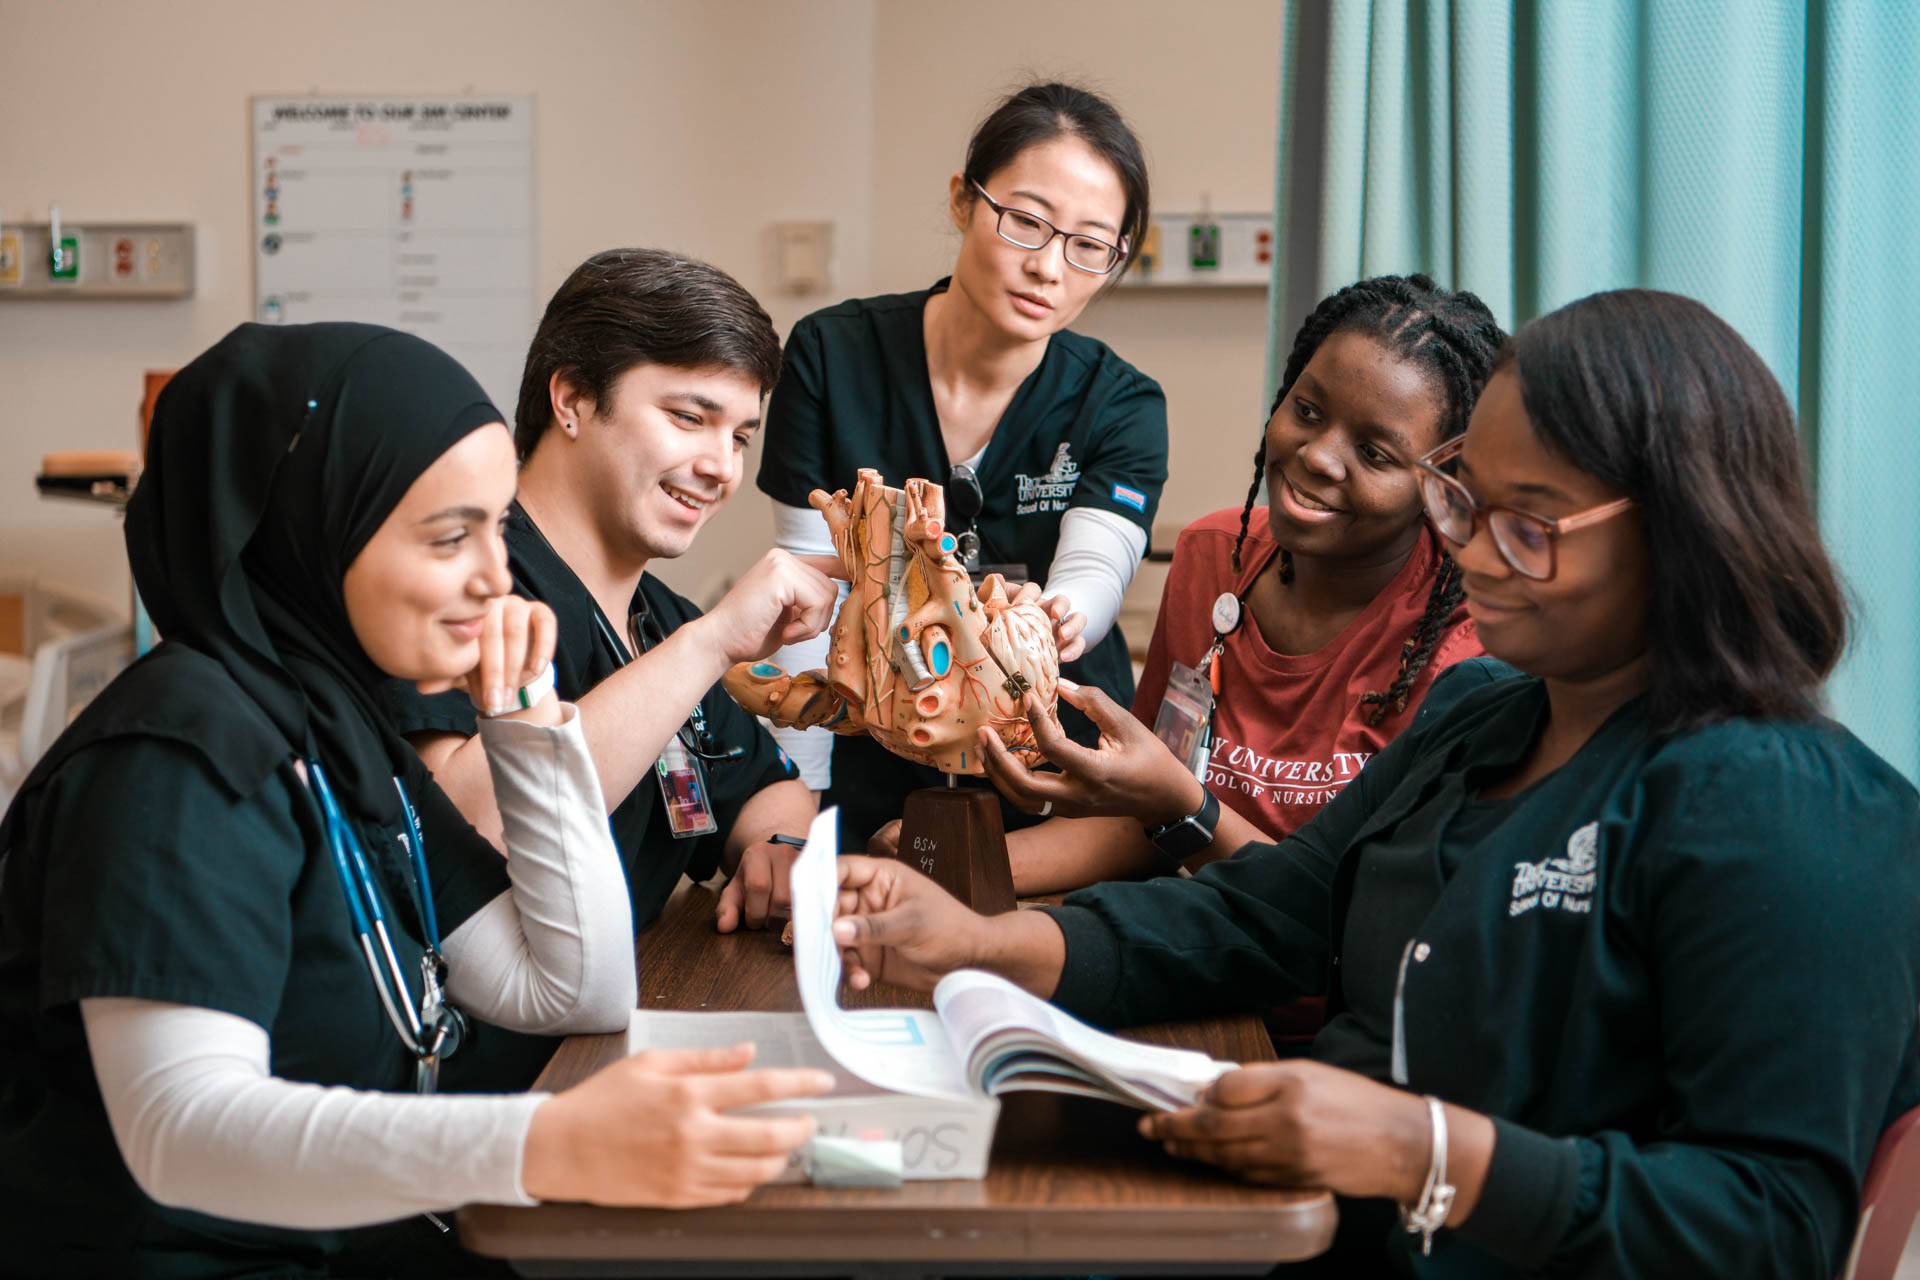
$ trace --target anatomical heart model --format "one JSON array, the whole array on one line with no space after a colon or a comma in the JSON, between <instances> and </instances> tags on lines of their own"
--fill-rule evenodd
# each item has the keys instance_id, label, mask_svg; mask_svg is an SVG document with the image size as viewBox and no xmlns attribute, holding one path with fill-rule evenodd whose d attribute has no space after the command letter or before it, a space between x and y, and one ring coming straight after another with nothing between
<instances>
[{"instance_id":1,"label":"anatomical heart model","mask_svg":"<svg viewBox=\"0 0 1920 1280\"><path fill-rule=\"evenodd\" d=\"M956 555L956 539L944 529L944 490L923 479L909 479L903 489L887 487L877 470L861 469L853 495L813 490L809 503L824 514L852 587L831 629L828 669L791 675L771 662L742 663L729 670L722 683L740 705L780 726L827 727L840 734L868 734L894 753L950 773L982 774L975 733L984 724L1029 762L1039 762L1021 699L1031 689L1049 709L1056 700L1059 655L1051 621L1037 603L1011 603L1001 577L990 574L976 593Z\"/></svg>"}]
</instances>

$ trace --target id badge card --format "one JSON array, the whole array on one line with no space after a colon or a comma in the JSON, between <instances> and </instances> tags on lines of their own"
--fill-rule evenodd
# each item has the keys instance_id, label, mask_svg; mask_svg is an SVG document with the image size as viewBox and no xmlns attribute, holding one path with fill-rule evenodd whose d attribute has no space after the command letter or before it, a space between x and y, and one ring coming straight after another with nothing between
<instances>
[{"instance_id":1,"label":"id badge card","mask_svg":"<svg viewBox=\"0 0 1920 1280\"><path fill-rule=\"evenodd\" d=\"M669 740L655 766L663 800L674 839L699 837L717 831L717 822L712 809L706 773L701 761L688 751L676 733Z\"/></svg>"},{"instance_id":2,"label":"id badge card","mask_svg":"<svg viewBox=\"0 0 1920 1280\"><path fill-rule=\"evenodd\" d=\"M1208 679L1194 668L1176 661L1172 666L1166 691L1154 725L1154 733L1196 776L1203 779L1210 738L1210 722L1214 704L1213 693Z\"/></svg>"}]
</instances>

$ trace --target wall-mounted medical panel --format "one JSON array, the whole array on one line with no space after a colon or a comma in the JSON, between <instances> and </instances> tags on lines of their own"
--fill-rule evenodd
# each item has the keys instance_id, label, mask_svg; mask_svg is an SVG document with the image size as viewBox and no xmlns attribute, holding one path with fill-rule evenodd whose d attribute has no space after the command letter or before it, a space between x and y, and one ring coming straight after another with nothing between
<instances>
[{"instance_id":1,"label":"wall-mounted medical panel","mask_svg":"<svg viewBox=\"0 0 1920 1280\"><path fill-rule=\"evenodd\" d=\"M195 249L193 225L178 223L82 222L62 220L57 229L46 223L0 223L0 300L36 298L182 298L194 293Z\"/></svg>"},{"instance_id":2,"label":"wall-mounted medical panel","mask_svg":"<svg viewBox=\"0 0 1920 1280\"><path fill-rule=\"evenodd\" d=\"M1135 250L1131 268L1121 282L1120 288L1265 288L1269 285L1274 244L1274 215L1270 213L1185 213L1156 211L1141 244Z\"/></svg>"}]
</instances>

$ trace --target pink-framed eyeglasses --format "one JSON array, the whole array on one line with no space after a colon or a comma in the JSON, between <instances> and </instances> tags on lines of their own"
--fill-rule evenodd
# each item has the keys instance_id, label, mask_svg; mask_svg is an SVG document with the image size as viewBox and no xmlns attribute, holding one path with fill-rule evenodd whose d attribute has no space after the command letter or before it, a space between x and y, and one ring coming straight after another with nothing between
<instances>
[{"instance_id":1,"label":"pink-framed eyeglasses","mask_svg":"<svg viewBox=\"0 0 1920 1280\"><path fill-rule=\"evenodd\" d=\"M1481 503L1463 483L1445 469L1457 461L1465 440L1457 437L1416 461L1423 508L1439 534L1449 542L1462 547L1472 539L1480 515L1484 513L1495 547L1507 564L1522 576L1537 581L1550 581L1557 571L1556 544L1567 533L1606 521L1636 505L1633 498L1620 498L1555 520L1503 505Z\"/></svg>"}]
</instances>

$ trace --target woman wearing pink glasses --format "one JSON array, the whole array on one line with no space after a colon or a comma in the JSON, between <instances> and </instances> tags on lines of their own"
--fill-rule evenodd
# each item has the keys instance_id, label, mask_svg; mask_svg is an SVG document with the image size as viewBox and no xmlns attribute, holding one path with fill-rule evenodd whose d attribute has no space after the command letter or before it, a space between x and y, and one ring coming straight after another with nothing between
<instances>
[{"instance_id":1,"label":"woman wearing pink glasses","mask_svg":"<svg viewBox=\"0 0 1920 1280\"><path fill-rule=\"evenodd\" d=\"M1091 299L1123 274L1148 223L1148 176L1139 143L1112 105L1084 89L1037 83L1007 98L979 126L949 187L949 212L962 240L952 274L926 290L844 302L803 319L789 336L782 375L769 405L758 486L775 500L777 538L788 549L831 553L825 523L806 501L811 490L853 489L858 468L875 467L893 484L918 475L946 484L949 521L973 570L1043 584L1058 622L1068 676L1130 703L1134 683L1125 639L1114 625L1123 594L1144 554L1167 467L1166 406L1160 387L1101 343L1068 330ZM862 850L873 830L897 816L906 791L940 782L937 772L894 757L869 740L814 731L779 731L810 785L840 806L842 847ZM824 640L777 658L789 671L824 666ZM1090 722L1063 705L1068 732L1089 744L1097 738ZM1008 807L1010 825L1033 820Z\"/></svg>"}]
</instances>

